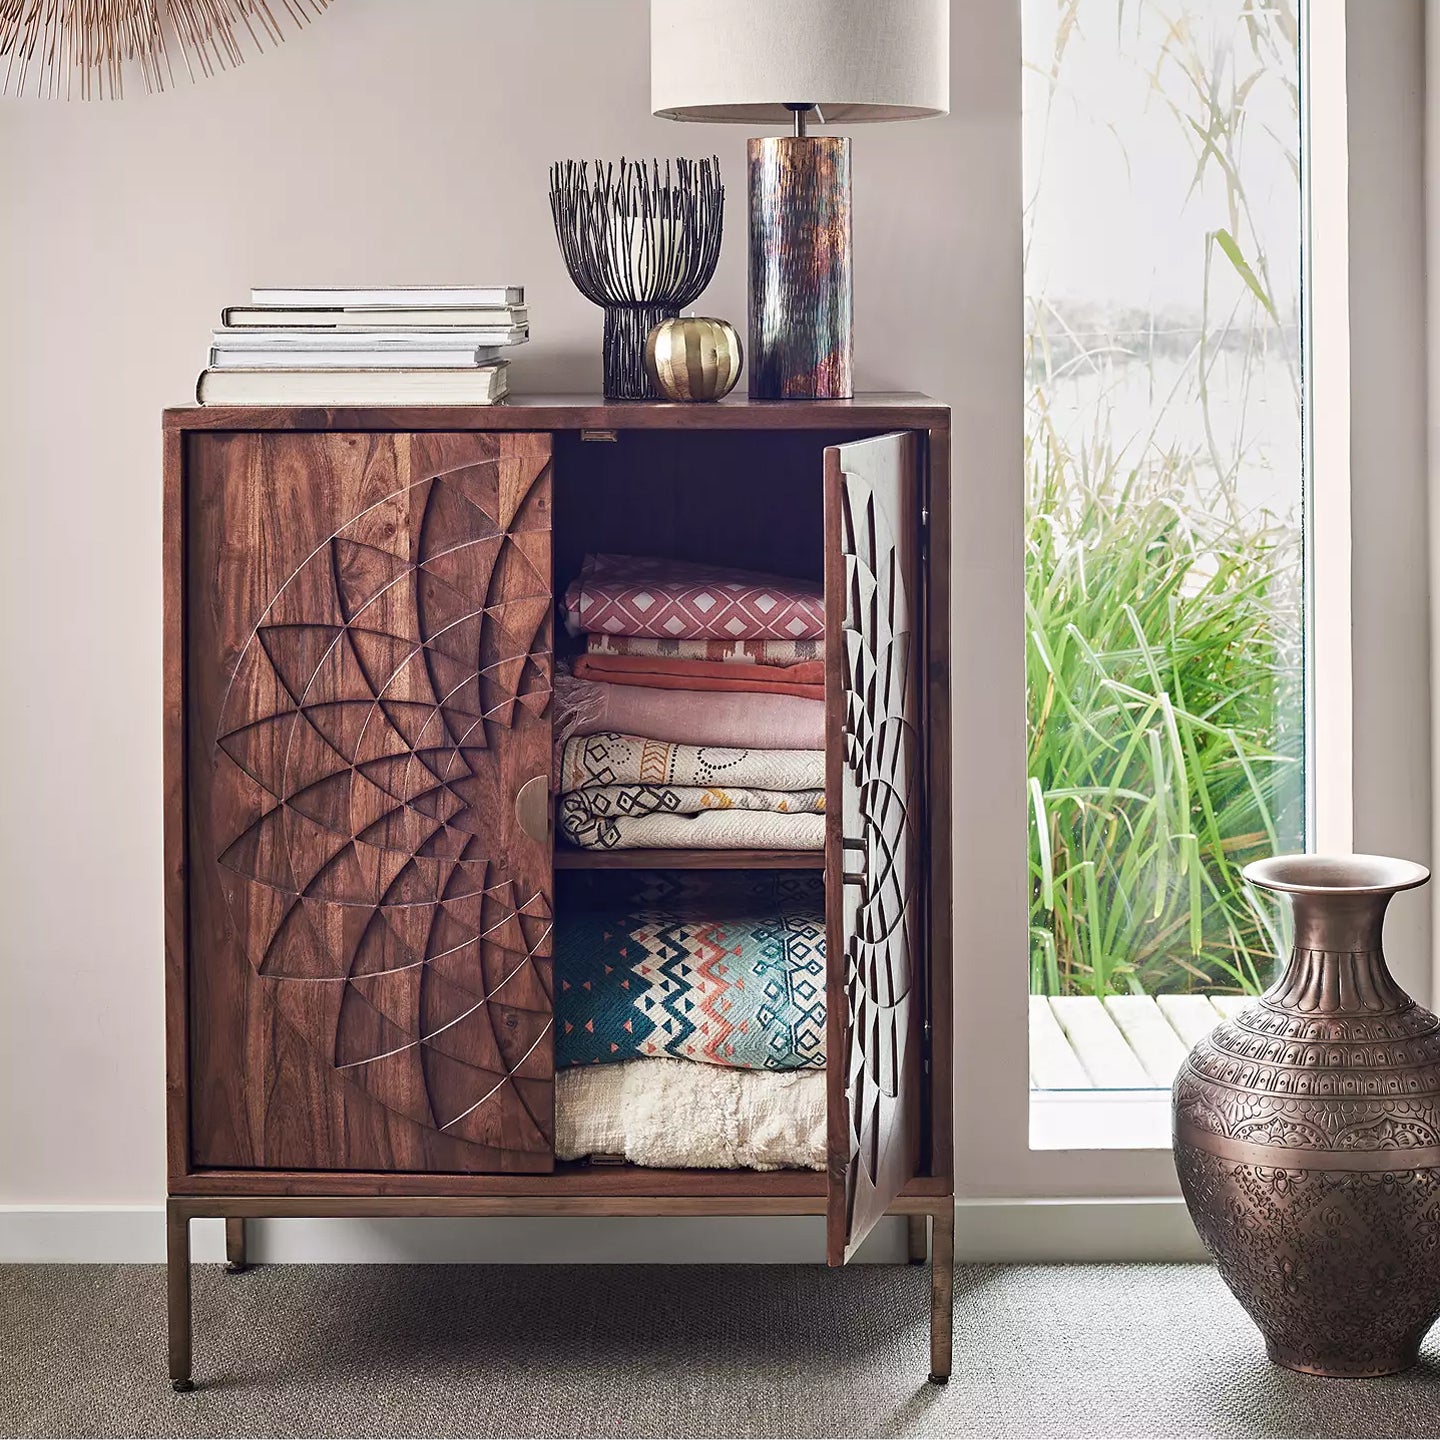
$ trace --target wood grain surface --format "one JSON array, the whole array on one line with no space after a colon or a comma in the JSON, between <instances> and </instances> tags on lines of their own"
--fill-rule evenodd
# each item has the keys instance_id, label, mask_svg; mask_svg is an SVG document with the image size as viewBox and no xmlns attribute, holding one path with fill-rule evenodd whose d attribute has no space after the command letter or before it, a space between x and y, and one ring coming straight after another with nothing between
<instances>
[{"instance_id":1,"label":"wood grain surface","mask_svg":"<svg viewBox=\"0 0 1440 1440\"><path fill-rule=\"evenodd\" d=\"M191 438L187 457L190 1053L192 1163L201 1165L477 1171L548 1170L553 1163L553 1060L550 963L553 891L549 836L527 834L514 809L523 782L550 773L551 656L549 437L526 434L232 434Z\"/></svg>"},{"instance_id":2,"label":"wood grain surface","mask_svg":"<svg viewBox=\"0 0 1440 1440\"><path fill-rule=\"evenodd\" d=\"M264 431L270 430L418 432L428 430L457 431L696 430L739 430L758 431L842 429L880 431L905 428L921 429L948 422L948 407L926 395L909 392L875 392L833 401L758 401L737 394L708 405L660 402L608 402L598 395L511 396L502 404L483 406L248 407L176 406L164 412L165 426L181 430Z\"/></svg>"}]
</instances>

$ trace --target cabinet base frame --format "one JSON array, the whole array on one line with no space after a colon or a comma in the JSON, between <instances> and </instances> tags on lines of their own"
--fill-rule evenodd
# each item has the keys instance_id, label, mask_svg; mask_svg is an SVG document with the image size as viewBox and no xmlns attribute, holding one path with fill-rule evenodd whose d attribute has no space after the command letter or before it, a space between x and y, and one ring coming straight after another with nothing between
<instances>
[{"instance_id":1,"label":"cabinet base frame","mask_svg":"<svg viewBox=\"0 0 1440 1440\"><path fill-rule=\"evenodd\" d=\"M167 1202L167 1300L169 1375L174 1391L193 1390L190 1221L197 1218L223 1218L226 1223L227 1270L233 1273L246 1269L245 1220L263 1218L472 1218L582 1216L732 1216L825 1215L827 1205L823 1195L641 1197L637 1196L419 1196L171 1195ZM913 1260L928 1218L931 1271L930 1342L930 1381L944 1385L951 1373L955 1197L900 1196L886 1213L907 1217L907 1237Z\"/></svg>"}]
</instances>

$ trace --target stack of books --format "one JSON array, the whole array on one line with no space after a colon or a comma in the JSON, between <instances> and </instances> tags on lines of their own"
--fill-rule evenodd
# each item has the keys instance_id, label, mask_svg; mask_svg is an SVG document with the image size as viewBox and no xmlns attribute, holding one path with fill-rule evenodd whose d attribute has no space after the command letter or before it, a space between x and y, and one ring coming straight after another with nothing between
<instances>
[{"instance_id":1,"label":"stack of books","mask_svg":"<svg viewBox=\"0 0 1440 1440\"><path fill-rule=\"evenodd\" d=\"M200 375L196 397L201 404L311 405L490 404L507 394L508 351L528 339L528 316L520 286L466 286L462 287L318 288L255 289L249 305L224 310L221 327L213 333L209 367Z\"/></svg>"}]
</instances>

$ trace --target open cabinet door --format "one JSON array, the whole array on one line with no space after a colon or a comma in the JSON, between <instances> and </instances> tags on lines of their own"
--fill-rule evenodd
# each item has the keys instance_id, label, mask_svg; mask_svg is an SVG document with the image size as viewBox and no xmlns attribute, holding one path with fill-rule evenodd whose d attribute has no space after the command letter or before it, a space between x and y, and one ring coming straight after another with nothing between
<instances>
[{"instance_id":1,"label":"open cabinet door","mask_svg":"<svg viewBox=\"0 0 1440 1440\"><path fill-rule=\"evenodd\" d=\"M190 439L187 463L187 724L189 751L191 1087L195 1163L205 1166L369 1171L546 1172L553 1169L551 730L551 438L542 434L219 433Z\"/></svg>"},{"instance_id":2,"label":"open cabinet door","mask_svg":"<svg viewBox=\"0 0 1440 1440\"><path fill-rule=\"evenodd\" d=\"M847 1261L917 1169L922 1055L919 1034L923 920L923 814L919 623L921 573L919 448L914 433L898 433L826 448L824 469L826 626L826 689L828 712L826 886L827 890L828 1260L834 1266Z\"/></svg>"}]
</instances>

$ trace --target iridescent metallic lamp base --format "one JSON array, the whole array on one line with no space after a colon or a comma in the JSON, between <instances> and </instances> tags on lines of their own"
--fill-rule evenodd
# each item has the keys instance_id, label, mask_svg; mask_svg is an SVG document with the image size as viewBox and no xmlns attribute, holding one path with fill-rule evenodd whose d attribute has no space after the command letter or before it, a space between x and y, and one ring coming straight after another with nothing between
<instances>
[{"instance_id":1,"label":"iridescent metallic lamp base","mask_svg":"<svg viewBox=\"0 0 1440 1440\"><path fill-rule=\"evenodd\" d=\"M844 137L799 135L750 139L748 143L750 237L749 394L754 399L846 399L853 396L850 141Z\"/></svg>"}]
</instances>

